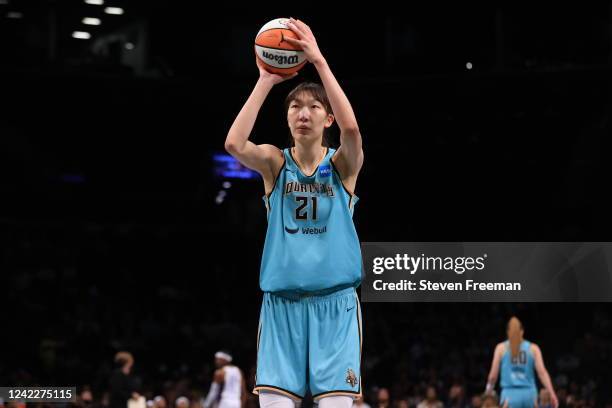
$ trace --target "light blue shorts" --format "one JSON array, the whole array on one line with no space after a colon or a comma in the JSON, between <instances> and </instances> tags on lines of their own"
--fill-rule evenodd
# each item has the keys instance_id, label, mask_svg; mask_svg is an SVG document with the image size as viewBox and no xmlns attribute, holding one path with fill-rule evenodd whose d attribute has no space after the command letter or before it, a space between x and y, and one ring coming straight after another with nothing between
<instances>
[{"instance_id":1,"label":"light blue shorts","mask_svg":"<svg viewBox=\"0 0 612 408\"><path fill-rule=\"evenodd\" d=\"M537 397L537 390L534 388L526 387L522 388L518 387L512 388L503 388L501 393L499 406L503 406L506 400L508 400L508 408L532 408L536 407Z\"/></svg>"},{"instance_id":2,"label":"light blue shorts","mask_svg":"<svg viewBox=\"0 0 612 408\"><path fill-rule=\"evenodd\" d=\"M323 397L333 395L346 395L356 398L361 396L360 360L361 356L361 311L358 297L354 288L347 288L326 295L316 296L302 296L292 299L265 292L259 321L256 383L253 392L257 394L262 390L276 392L301 400L309 389L315 401Z\"/></svg>"}]
</instances>

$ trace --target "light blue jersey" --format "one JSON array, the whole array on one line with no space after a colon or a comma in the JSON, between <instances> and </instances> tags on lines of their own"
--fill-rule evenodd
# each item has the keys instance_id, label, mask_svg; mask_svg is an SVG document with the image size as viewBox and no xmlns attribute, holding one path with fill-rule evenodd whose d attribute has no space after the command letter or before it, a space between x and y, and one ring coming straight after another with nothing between
<instances>
[{"instance_id":1,"label":"light blue jersey","mask_svg":"<svg viewBox=\"0 0 612 408\"><path fill-rule=\"evenodd\" d=\"M505 350L501 360L501 385L502 389L500 405L503 405L507 400L509 408L533 408L537 401L537 393L534 370L534 358L530 348L531 342L524 340L520 344L518 356L513 359L509 341L505 341Z\"/></svg>"},{"instance_id":2,"label":"light blue jersey","mask_svg":"<svg viewBox=\"0 0 612 408\"><path fill-rule=\"evenodd\" d=\"M362 260L359 241L352 219L354 207L358 200L357 196L350 194L343 185L337 170L330 159L337 150L329 148L313 175L304 175L296 163L289 148L283 151L285 161L275 181L274 187L269 196L263 197L267 210L268 225L260 272L260 288L265 292L323 294L350 287L357 287L361 281Z\"/></svg>"},{"instance_id":3,"label":"light blue jersey","mask_svg":"<svg viewBox=\"0 0 612 408\"><path fill-rule=\"evenodd\" d=\"M501 388L520 387L531 387L535 388L534 363L534 359L530 348L531 342L524 340L520 343L519 354L516 358L512 357L509 341L505 341L505 351L501 360Z\"/></svg>"}]
</instances>

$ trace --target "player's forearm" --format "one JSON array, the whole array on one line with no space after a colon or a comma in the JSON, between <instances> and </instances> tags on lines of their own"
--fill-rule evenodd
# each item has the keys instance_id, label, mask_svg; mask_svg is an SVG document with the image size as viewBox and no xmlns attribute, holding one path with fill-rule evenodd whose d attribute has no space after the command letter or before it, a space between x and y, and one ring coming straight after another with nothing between
<instances>
[{"instance_id":1,"label":"player's forearm","mask_svg":"<svg viewBox=\"0 0 612 408\"><path fill-rule=\"evenodd\" d=\"M260 109L273 86L273 84L260 79L256 84L251 94L237 116L228 132L225 144L226 150L240 150L246 143L252 131Z\"/></svg>"},{"instance_id":2,"label":"player's forearm","mask_svg":"<svg viewBox=\"0 0 612 408\"><path fill-rule=\"evenodd\" d=\"M486 390L487 392L492 390L494 389L497 382L497 373L493 371L491 371L488 376L487 381Z\"/></svg>"},{"instance_id":3,"label":"player's forearm","mask_svg":"<svg viewBox=\"0 0 612 408\"><path fill-rule=\"evenodd\" d=\"M314 63L325 89L333 111L335 119L342 132L358 131L358 124L352 107L348 99L334 76L325 59L322 59Z\"/></svg>"},{"instance_id":4,"label":"player's forearm","mask_svg":"<svg viewBox=\"0 0 612 408\"><path fill-rule=\"evenodd\" d=\"M552 382L548 373L545 369L543 373L538 373L539 375L540 380L546 389L549 393L554 394L554 389L552 383Z\"/></svg>"},{"instance_id":5,"label":"player's forearm","mask_svg":"<svg viewBox=\"0 0 612 408\"><path fill-rule=\"evenodd\" d=\"M210 387L209 393L208 394L203 403L204 408L208 408L212 405L214 401L216 401L219 395L220 390L220 386L217 382L213 382Z\"/></svg>"}]
</instances>

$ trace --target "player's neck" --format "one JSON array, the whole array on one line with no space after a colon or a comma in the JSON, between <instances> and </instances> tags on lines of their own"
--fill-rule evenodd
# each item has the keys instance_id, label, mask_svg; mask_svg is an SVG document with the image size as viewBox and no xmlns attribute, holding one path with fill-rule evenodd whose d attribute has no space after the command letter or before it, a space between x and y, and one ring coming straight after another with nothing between
<instances>
[{"instance_id":1,"label":"player's neck","mask_svg":"<svg viewBox=\"0 0 612 408\"><path fill-rule=\"evenodd\" d=\"M292 154L294 159L296 160L302 171L307 171L305 172L311 173L314 168L319 165L325 155L326 149L324 146L314 144L310 146L297 145L292 148Z\"/></svg>"}]
</instances>

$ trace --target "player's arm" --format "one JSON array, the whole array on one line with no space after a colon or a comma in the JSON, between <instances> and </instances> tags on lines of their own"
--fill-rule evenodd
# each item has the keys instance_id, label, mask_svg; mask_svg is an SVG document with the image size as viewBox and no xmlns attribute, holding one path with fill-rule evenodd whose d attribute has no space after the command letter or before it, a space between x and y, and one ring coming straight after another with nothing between
<instances>
[{"instance_id":1,"label":"player's arm","mask_svg":"<svg viewBox=\"0 0 612 408\"><path fill-rule=\"evenodd\" d=\"M485 392L489 392L493 390L497 381L499 375L499 371L501 359L503 355L504 349L504 343L499 343L496 347L494 353L491 366L487 380L486 388Z\"/></svg>"},{"instance_id":2,"label":"player's arm","mask_svg":"<svg viewBox=\"0 0 612 408\"><path fill-rule=\"evenodd\" d=\"M266 98L273 86L295 76L296 75L283 77L279 75L269 73L264 69L259 61L257 61L260 74L259 78L251 94L235 119L227 135L225 143L225 149L234 157L246 166L260 173L265 178L275 178L276 165L280 160L282 163L282 152L274 146L266 144L257 145L248 140L253 128L258 114Z\"/></svg>"},{"instance_id":3,"label":"player's arm","mask_svg":"<svg viewBox=\"0 0 612 408\"><path fill-rule=\"evenodd\" d=\"M214 402L218 399L224 380L224 370L221 368L216 370L210 388L209 392L203 403L204 408L210 408Z\"/></svg>"},{"instance_id":4,"label":"player's arm","mask_svg":"<svg viewBox=\"0 0 612 408\"><path fill-rule=\"evenodd\" d=\"M335 163L344 179L356 178L363 164L362 138L354 112L350 103L318 47L314 35L309 27L303 21L291 19L289 26L298 36L299 40L285 38L285 40L302 48L306 57L316 68L325 89L337 123L340 129L340 140L341 144L335 155Z\"/></svg>"},{"instance_id":5,"label":"player's arm","mask_svg":"<svg viewBox=\"0 0 612 408\"><path fill-rule=\"evenodd\" d=\"M544 364L542 353L540 348L536 344L532 344L531 349L534 359L535 367L536 371L541 382L549 393L554 407L556 408L558 405L558 400L551 381L550 376Z\"/></svg>"}]
</instances>

